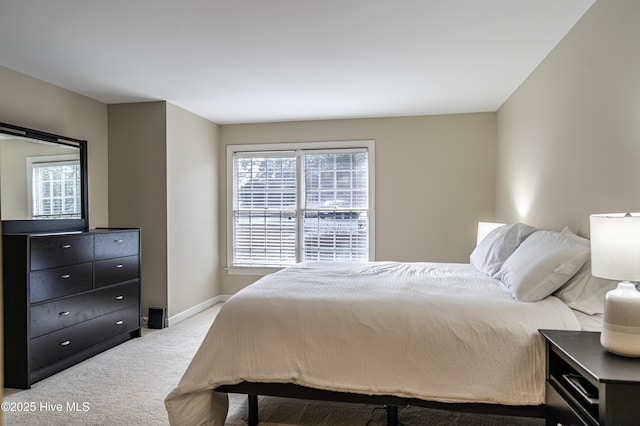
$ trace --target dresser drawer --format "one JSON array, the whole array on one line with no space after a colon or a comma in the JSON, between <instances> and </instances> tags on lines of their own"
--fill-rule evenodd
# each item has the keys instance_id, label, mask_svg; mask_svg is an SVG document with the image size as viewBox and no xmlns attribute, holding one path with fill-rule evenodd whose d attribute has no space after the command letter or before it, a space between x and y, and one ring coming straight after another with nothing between
<instances>
[{"instance_id":1,"label":"dresser drawer","mask_svg":"<svg viewBox=\"0 0 640 426\"><path fill-rule=\"evenodd\" d=\"M116 258L97 261L95 263L95 286L96 288L118 283L136 279L139 278L139 256L130 256L128 257Z\"/></svg>"},{"instance_id":2,"label":"dresser drawer","mask_svg":"<svg viewBox=\"0 0 640 426\"><path fill-rule=\"evenodd\" d=\"M97 290L94 294L96 297L94 306L84 308L92 312L97 316L106 313L130 307L132 305L136 307L136 310L139 306L139 282L134 282L115 286L107 287Z\"/></svg>"},{"instance_id":3,"label":"dresser drawer","mask_svg":"<svg viewBox=\"0 0 640 426\"><path fill-rule=\"evenodd\" d=\"M38 270L30 273L30 303L35 303L54 298L73 294L93 289L93 262L67 266L57 268Z\"/></svg>"},{"instance_id":4,"label":"dresser drawer","mask_svg":"<svg viewBox=\"0 0 640 426\"><path fill-rule=\"evenodd\" d=\"M547 424L560 425L581 425L585 424L576 413L576 412L562 396L558 392L552 384L547 381L546 384L546 391L545 400Z\"/></svg>"},{"instance_id":5,"label":"dresser drawer","mask_svg":"<svg viewBox=\"0 0 640 426\"><path fill-rule=\"evenodd\" d=\"M104 259L137 255L139 254L139 232L112 232L108 233L95 235L95 259Z\"/></svg>"},{"instance_id":6,"label":"dresser drawer","mask_svg":"<svg viewBox=\"0 0 640 426\"><path fill-rule=\"evenodd\" d=\"M122 285L108 287L96 291L33 306L30 309L30 329L32 338L38 337L111 312L132 306L139 307L139 283L129 283Z\"/></svg>"},{"instance_id":7,"label":"dresser drawer","mask_svg":"<svg viewBox=\"0 0 640 426\"><path fill-rule=\"evenodd\" d=\"M94 242L93 235L81 234L83 235L70 234L72 235L62 235L35 237L31 239L31 271L52 268L68 265L84 263L93 261L93 256Z\"/></svg>"},{"instance_id":8,"label":"dresser drawer","mask_svg":"<svg viewBox=\"0 0 640 426\"><path fill-rule=\"evenodd\" d=\"M75 325L31 340L31 369L36 370L68 356L88 348L102 341L119 334L132 331L139 328L139 312L137 306L133 306L80 323Z\"/></svg>"}]
</instances>

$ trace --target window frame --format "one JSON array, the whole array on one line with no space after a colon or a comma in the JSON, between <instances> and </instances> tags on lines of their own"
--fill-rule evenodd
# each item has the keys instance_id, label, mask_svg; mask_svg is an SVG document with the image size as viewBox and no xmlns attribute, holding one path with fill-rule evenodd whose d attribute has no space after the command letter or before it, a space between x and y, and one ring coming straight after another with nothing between
<instances>
[{"instance_id":1,"label":"window frame","mask_svg":"<svg viewBox=\"0 0 640 426\"><path fill-rule=\"evenodd\" d=\"M229 275L265 275L283 269L283 267L269 267L233 266L233 160L235 153L252 152L285 151L294 151L298 157L298 152L312 150L323 151L345 149L366 149L368 158L368 256L370 261L375 260L375 140L354 140L348 141L302 142L235 145L227 145L227 180L226 184L227 198L227 265L226 270ZM299 224L301 212L300 206L302 178L298 169L297 185L298 203L296 210ZM300 241L302 233L298 226L296 254L300 255Z\"/></svg>"}]
</instances>

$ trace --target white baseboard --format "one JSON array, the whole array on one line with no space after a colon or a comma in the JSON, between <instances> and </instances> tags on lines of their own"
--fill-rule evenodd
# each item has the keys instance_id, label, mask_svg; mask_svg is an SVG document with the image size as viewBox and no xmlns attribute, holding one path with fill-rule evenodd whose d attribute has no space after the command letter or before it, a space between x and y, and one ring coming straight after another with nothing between
<instances>
[{"instance_id":1,"label":"white baseboard","mask_svg":"<svg viewBox=\"0 0 640 426\"><path fill-rule=\"evenodd\" d=\"M192 307L168 318L168 326L172 326L177 324L219 303L225 302L232 295L218 295L206 301Z\"/></svg>"}]
</instances>

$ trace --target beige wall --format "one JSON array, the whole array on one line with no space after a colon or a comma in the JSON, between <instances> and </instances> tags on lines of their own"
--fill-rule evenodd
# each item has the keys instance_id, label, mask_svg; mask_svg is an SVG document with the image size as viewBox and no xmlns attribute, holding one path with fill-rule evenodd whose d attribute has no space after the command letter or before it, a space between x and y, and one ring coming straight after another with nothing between
<instances>
[{"instance_id":1,"label":"beige wall","mask_svg":"<svg viewBox=\"0 0 640 426\"><path fill-rule=\"evenodd\" d=\"M170 315L179 313L219 295L220 289L218 284L219 264L218 239L218 125L167 102L167 207L168 311Z\"/></svg>"},{"instance_id":2,"label":"beige wall","mask_svg":"<svg viewBox=\"0 0 640 426\"><path fill-rule=\"evenodd\" d=\"M0 66L0 122L3 122L88 141L89 203L89 218L91 227L108 226L107 199L108 195L107 114L107 105Z\"/></svg>"},{"instance_id":3,"label":"beige wall","mask_svg":"<svg viewBox=\"0 0 640 426\"><path fill-rule=\"evenodd\" d=\"M145 316L149 307L166 307L169 318L219 295L218 277L219 273L217 232L218 214L217 174L218 160L218 126L177 106L162 101L109 105L109 159L115 166L109 175L109 213L111 226L134 226L142 228L143 242L142 297L141 310Z\"/></svg>"},{"instance_id":4,"label":"beige wall","mask_svg":"<svg viewBox=\"0 0 640 426\"><path fill-rule=\"evenodd\" d=\"M589 236L588 216L593 213L640 211L640 56L638 46L640 38L640 3L636 0L598 0L562 41L498 111L498 156L496 198L496 215L498 220L526 222L536 226L557 229L567 225L575 232Z\"/></svg>"},{"instance_id":5,"label":"beige wall","mask_svg":"<svg viewBox=\"0 0 640 426\"><path fill-rule=\"evenodd\" d=\"M147 315L148 307L168 307L167 280L167 205L166 142L166 102L148 102L146 103L114 104L108 106L109 120L109 161L113 166L109 174L109 207L110 227L142 227L142 294L141 307L143 315Z\"/></svg>"},{"instance_id":6,"label":"beige wall","mask_svg":"<svg viewBox=\"0 0 640 426\"><path fill-rule=\"evenodd\" d=\"M494 160L496 153L495 113L471 114L415 117L278 123L221 126L220 169L220 255L222 266L226 266L226 146L230 144L245 144L344 140L376 140L375 218L376 260L468 262L468 257L475 244L477 220L492 220L494 203ZM232 294L258 277L231 275L221 271L222 293Z\"/></svg>"},{"instance_id":7,"label":"beige wall","mask_svg":"<svg viewBox=\"0 0 640 426\"><path fill-rule=\"evenodd\" d=\"M145 315L149 306L166 306L170 316L205 301L218 294L217 193L217 125L164 102L113 105L109 106L0 66L0 121L89 141L88 142L89 200L90 227L141 227L143 231L143 269L142 310ZM172 263L168 264L168 241L170 237L177 243L172 250ZM196 170L184 165L196 160L209 164ZM189 274L185 280L175 278L176 287L169 286L168 273L180 277ZM187 259L182 248L187 245L197 252ZM189 136L189 150L180 155L180 148L186 146L182 135ZM202 268L193 268L194 255L204 262ZM173 232L168 234L168 214L172 216ZM195 194L182 189L187 185L198 190ZM167 162L167 150L177 155ZM204 222L197 232L193 226L199 221ZM168 197L179 200L178 204L169 204ZM173 171L167 184L167 167Z\"/></svg>"},{"instance_id":8,"label":"beige wall","mask_svg":"<svg viewBox=\"0 0 640 426\"><path fill-rule=\"evenodd\" d=\"M145 315L149 306L166 306L170 316L205 301L218 294L217 194L210 189L217 188L217 125L164 102L113 105L109 106L0 66L0 121L89 141L88 142L89 200L90 227L141 227L143 231L143 272L142 308ZM171 238L176 242L171 265L167 262L168 214L173 214L174 233ZM180 247L190 245L205 262L203 268L193 268L193 255L188 260ZM181 277L186 271L190 273L187 280L175 279L176 286L169 296L169 272ZM208 161L208 169L180 168L195 160ZM189 139L188 155L179 157L179 152L187 132ZM198 189L198 198L180 189L187 185ZM178 154L173 161L167 161L167 149ZM167 166L173 170L171 184L167 186ZM180 201L179 205L168 205L169 195ZM203 224L197 233L192 227L201 219ZM195 210L198 217L192 212L189 218L181 216L189 210ZM206 187L209 199L203 194ZM184 205L185 195L189 205Z\"/></svg>"}]
</instances>

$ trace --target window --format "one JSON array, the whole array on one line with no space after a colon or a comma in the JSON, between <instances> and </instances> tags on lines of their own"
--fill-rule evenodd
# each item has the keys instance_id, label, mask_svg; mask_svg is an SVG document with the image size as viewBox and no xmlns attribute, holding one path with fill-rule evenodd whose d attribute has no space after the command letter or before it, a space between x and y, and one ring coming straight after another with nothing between
<instances>
[{"instance_id":1,"label":"window","mask_svg":"<svg viewBox=\"0 0 640 426\"><path fill-rule=\"evenodd\" d=\"M67 156L57 156L53 157L32 157L28 158L30 174L30 187L31 194L29 198L32 218L44 218L79 217L81 210L81 186L80 163L76 156L72 159L66 159Z\"/></svg>"},{"instance_id":2,"label":"window","mask_svg":"<svg viewBox=\"0 0 640 426\"><path fill-rule=\"evenodd\" d=\"M373 141L339 142L245 146L232 146L228 147L230 210L228 239L229 243L229 265L232 272L234 268L280 268L305 260L328 261L352 261L373 259L372 217L373 211Z\"/></svg>"}]
</instances>

